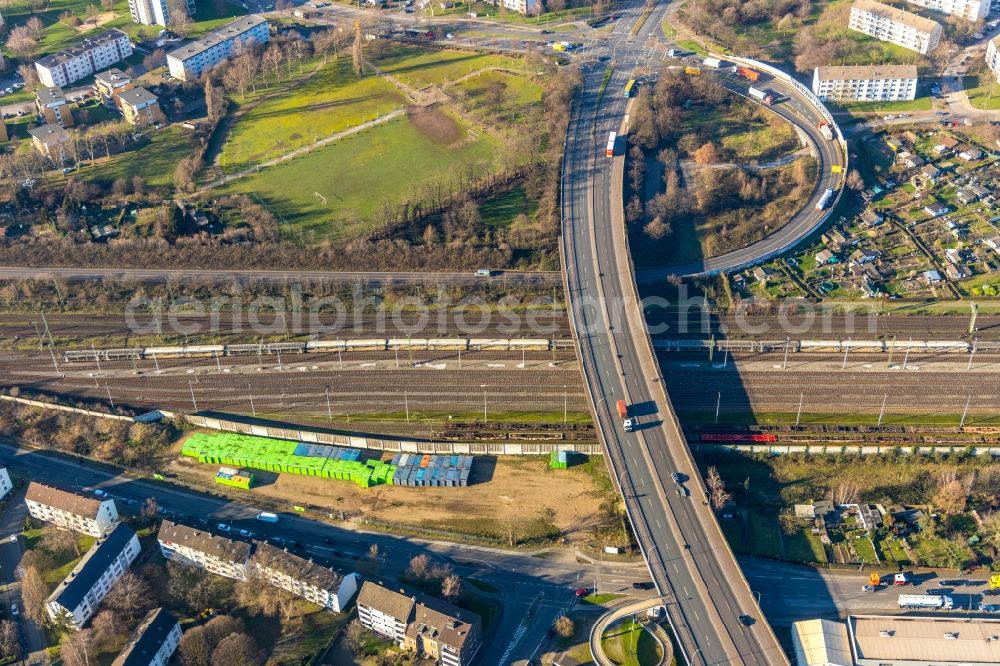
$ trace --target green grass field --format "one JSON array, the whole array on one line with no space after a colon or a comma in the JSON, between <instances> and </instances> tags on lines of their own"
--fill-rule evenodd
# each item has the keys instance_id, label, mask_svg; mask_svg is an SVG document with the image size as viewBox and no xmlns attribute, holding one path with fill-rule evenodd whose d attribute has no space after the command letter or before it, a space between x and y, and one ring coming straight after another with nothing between
<instances>
[{"instance_id":1,"label":"green grass field","mask_svg":"<svg viewBox=\"0 0 1000 666\"><path fill-rule=\"evenodd\" d=\"M101 180L112 181L119 178L130 179L135 176L140 176L151 186L167 186L172 184L174 172L178 163L193 153L193 148L182 129L175 127L159 132L154 132L150 142L141 148L118 155L114 155L111 159L98 159L92 166L86 167L80 173L80 177L87 180Z\"/></svg>"},{"instance_id":2,"label":"green grass field","mask_svg":"<svg viewBox=\"0 0 1000 666\"><path fill-rule=\"evenodd\" d=\"M630 618L622 623L611 626L607 629L602 637L602 646L607 657L616 663L625 666L650 666L659 663L661 654L655 639L638 623Z\"/></svg>"},{"instance_id":3,"label":"green grass field","mask_svg":"<svg viewBox=\"0 0 1000 666\"><path fill-rule=\"evenodd\" d=\"M529 200L523 187L515 187L507 192L500 194L480 205L480 214L484 224L493 228L506 227L510 225L518 215L523 214L531 218L535 213L538 207L538 201L530 198Z\"/></svg>"},{"instance_id":4,"label":"green grass field","mask_svg":"<svg viewBox=\"0 0 1000 666\"><path fill-rule=\"evenodd\" d=\"M986 72L976 77L965 77L965 86L971 105L979 109L990 110L995 110L1000 109L1000 84Z\"/></svg>"},{"instance_id":5,"label":"green grass field","mask_svg":"<svg viewBox=\"0 0 1000 666\"><path fill-rule=\"evenodd\" d=\"M384 203L391 204L413 196L424 182L471 166L492 164L495 146L492 139L483 134L479 140L470 139L462 123L454 122L459 141L443 143L436 142L407 118L380 126L263 171L257 175L232 182L223 189L223 193L249 193L261 199L286 225L284 230L294 235L304 232L342 240L364 233L371 226L365 219ZM325 206L313 193L318 193L328 199ZM407 169L406 165L418 165L420 170Z\"/></svg>"},{"instance_id":6,"label":"green grass field","mask_svg":"<svg viewBox=\"0 0 1000 666\"><path fill-rule=\"evenodd\" d=\"M932 99L928 97L920 97L913 100L894 102L885 102L879 101L863 102L826 103L832 111L842 111L854 113L891 113L913 111L928 111L932 109Z\"/></svg>"},{"instance_id":7,"label":"green grass field","mask_svg":"<svg viewBox=\"0 0 1000 666\"><path fill-rule=\"evenodd\" d=\"M407 85L418 89L430 85L445 85L478 70L488 67L502 67L517 70L523 69L521 61L511 57L462 51L431 50L407 46L394 45L369 56L371 61L381 70L398 78Z\"/></svg>"},{"instance_id":8,"label":"green grass field","mask_svg":"<svg viewBox=\"0 0 1000 666\"><path fill-rule=\"evenodd\" d=\"M530 108L541 103L543 87L528 78L497 71L486 71L479 75L458 83L454 87L462 92L463 105L472 113L486 122L490 121L495 114L492 90L497 86L502 87L501 113L508 115L512 112L522 116Z\"/></svg>"},{"instance_id":9,"label":"green grass field","mask_svg":"<svg viewBox=\"0 0 1000 666\"><path fill-rule=\"evenodd\" d=\"M382 78L372 76L358 80L354 76L349 59L341 58L322 67L320 71L296 86L293 94L280 94L264 100L235 122L217 162L225 171L233 171L288 152L395 110L403 106L405 98L396 88Z\"/></svg>"}]
</instances>

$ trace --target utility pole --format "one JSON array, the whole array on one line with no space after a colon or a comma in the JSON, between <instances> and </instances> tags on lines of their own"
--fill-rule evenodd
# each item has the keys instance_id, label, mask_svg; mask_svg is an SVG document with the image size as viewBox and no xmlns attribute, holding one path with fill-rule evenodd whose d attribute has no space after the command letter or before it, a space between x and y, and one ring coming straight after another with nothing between
<instances>
[{"instance_id":1,"label":"utility pole","mask_svg":"<svg viewBox=\"0 0 1000 666\"><path fill-rule=\"evenodd\" d=\"M959 429L964 428L964 425L969 407L971 399L971 394L967 395L967 399L960 422Z\"/></svg>"},{"instance_id":2,"label":"utility pole","mask_svg":"<svg viewBox=\"0 0 1000 666\"><path fill-rule=\"evenodd\" d=\"M567 423L568 407L567 386L565 385L563 386L564 392L564 416L563 421L565 425Z\"/></svg>"},{"instance_id":3,"label":"utility pole","mask_svg":"<svg viewBox=\"0 0 1000 666\"><path fill-rule=\"evenodd\" d=\"M189 379L188 383L194 409L195 412L197 412L198 408L193 389L193 384Z\"/></svg>"},{"instance_id":4,"label":"utility pole","mask_svg":"<svg viewBox=\"0 0 1000 666\"><path fill-rule=\"evenodd\" d=\"M891 367L892 363L893 354L895 349L896 336L893 336L892 342L890 343L889 350L889 354L888 358L887 367Z\"/></svg>"},{"instance_id":5,"label":"utility pole","mask_svg":"<svg viewBox=\"0 0 1000 666\"><path fill-rule=\"evenodd\" d=\"M248 383L248 395L252 412L252 416L256 418L256 414L251 387Z\"/></svg>"},{"instance_id":6,"label":"utility pole","mask_svg":"<svg viewBox=\"0 0 1000 666\"><path fill-rule=\"evenodd\" d=\"M407 423L409 423L410 419L408 404L408 393L404 390L404 405Z\"/></svg>"},{"instance_id":7,"label":"utility pole","mask_svg":"<svg viewBox=\"0 0 1000 666\"><path fill-rule=\"evenodd\" d=\"M802 409L803 405L804 393L800 393L800 398L795 425L799 427Z\"/></svg>"},{"instance_id":8,"label":"utility pole","mask_svg":"<svg viewBox=\"0 0 1000 666\"><path fill-rule=\"evenodd\" d=\"M721 403L721 390L717 396L717 404L715 412L715 424L718 424L719 420L720 409Z\"/></svg>"},{"instance_id":9,"label":"utility pole","mask_svg":"<svg viewBox=\"0 0 1000 666\"><path fill-rule=\"evenodd\" d=\"M883 420L887 399L887 394L884 394L877 425L881 427Z\"/></svg>"},{"instance_id":10,"label":"utility pole","mask_svg":"<svg viewBox=\"0 0 1000 666\"><path fill-rule=\"evenodd\" d=\"M115 405L111 395L109 387L107 382L106 381L105 386L109 401L112 410L115 409Z\"/></svg>"},{"instance_id":11,"label":"utility pole","mask_svg":"<svg viewBox=\"0 0 1000 666\"><path fill-rule=\"evenodd\" d=\"M483 418L484 424L488 422L487 417L487 402L486 385L480 385L483 390Z\"/></svg>"},{"instance_id":12,"label":"utility pole","mask_svg":"<svg viewBox=\"0 0 1000 666\"><path fill-rule=\"evenodd\" d=\"M972 349L971 349L967 367L967 370L971 370L973 359L977 348L978 338L975 338L973 344Z\"/></svg>"},{"instance_id":13,"label":"utility pole","mask_svg":"<svg viewBox=\"0 0 1000 666\"><path fill-rule=\"evenodd\" d=\"M846 369L846 365L849 351L850 347L851 338L849 337L845 346L845 350L844 357L842 365L842 370Z\"/></svg>"},{"instance_id":14,"label":"utility pole","mask_svg":"<svg viewBox=\"0 0 1000 666\"><path fill-rule=\"evenodd\" d=\"M55 370L57 374L60 374L59 366L58 366L54 352L51 346L49 348L50 354Z\"/></svg>"},{"instance_id":15,"label":"utility pole","mask_svg":"<svg viewBox=\"0 0 1000 666\"><path fill-rule=\"evenodd\" d=\"M156 374L160 374L162 372L161 371L159 367L157 357L155 353L153 355L154 364L156 369Z\"/></svg>"},{"instance_id":16,"label":"utility pole","mask_svg":"<svg viewBox=\"0 0 1000 666\"><path fill-rule=\"evenodd\" d=\"M790 336L786 338L786 343L785 348L784 359L782 367L783 370L787 368L787 361L790 343Z\"/></svg>"},{"instance_id":17,"label":"utility pole","mask_svg":"<svg viewBox=\"0 0 1000 666\"><path fill-rule=\"evenodd\" d=\"M333 423L332 416L332 411L329 394L329 385L325 389L325 394L326 402L328 413L328 418L331 424Z\"/></svg>"},{"instance_id":18,"label":"utility pole","mask_svg":"<svg viewBox=\"0 0 1000 666\"><path fill-rule=\"evenodd\" d=\"M976 331L976 325L978 314L978 305L975 301L970 304L971 310L971 315L970 319L968 332L970 335Z\"/></svg>"}]
</instances>

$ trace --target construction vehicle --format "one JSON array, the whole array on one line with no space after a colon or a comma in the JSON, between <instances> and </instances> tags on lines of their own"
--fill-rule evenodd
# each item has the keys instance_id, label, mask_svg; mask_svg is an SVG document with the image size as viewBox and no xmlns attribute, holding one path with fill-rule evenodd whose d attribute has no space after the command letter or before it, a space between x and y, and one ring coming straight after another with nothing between
<instances>
[{"instance_id":1,"label":"construction vehicle","mask_svg":"<svg viewBox=\"0 0 1000 666\"><path fill-rule=\"evenodd\" d=\"M924 609L926 608L944 610L951 610L954 606L952 597L945 595L899 595L898 600L898 605L900 609Z\"/></svg>"},{"instance_id":2,"label":"construction vehicle","mask_svg":"<svg viewBox=\"0 0 1000 666\"><path fill-rule=\"evenodd\" d=\"M833 134L831 129L829 125L824 121L819 121L818 128L823 137L827 140L833 140Z\"/></svg>"},{"instance_id":3,"label":"construction vehicle","mask_svg":"<svg viewBox=\"0 0 1000 666\"><path fill-rule=\"evenodd\" d=\"M752 82L757 82L760 77L760 73L750 68L742 66L738 66L735 73L740 76L747 79Z\"/></svg>"},{"instance_id":4,"label":"construction vehicle","mask_svg":"<svg viewBox=\"0 0 1000 666\"><path fill-rule=\"evenodd\" d=\"M701 70L699 68L688 66L684 67L684 73L690 76L696 76L701 74Z\"/></svg>"},{"instance_id":5,"label":"construction vehicle","mask_svg":"<svg viewBox=\"0 0 1000 666\"><path fill-rule=\"evenodd\" d=\"M992 574L989 579L988 585L988 589L992 591L1000 590L1000 574Z\"/></svg>"},{"instance_id":6,"label":"construction vehicle","mask_svg":"<svg viewBox=\"0 0 1000 666\"><path fill-rule=\"evenodd\" d=\"M876 571L871 571L869 578L869 585L872 585L873 587L877 587L881 585L881 578L880 574Z\"/></svg>"}]
</instances>

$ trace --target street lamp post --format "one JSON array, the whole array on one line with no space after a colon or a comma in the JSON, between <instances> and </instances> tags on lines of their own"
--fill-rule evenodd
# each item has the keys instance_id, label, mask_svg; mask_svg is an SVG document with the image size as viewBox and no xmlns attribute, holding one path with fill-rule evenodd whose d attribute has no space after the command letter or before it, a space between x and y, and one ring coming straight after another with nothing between
<instances>
[{"instance_id":1,"label":"street lamp post","mask_svg":"<svg viewBox=\"0 0 1000 666\"><path fill-rule=\"evenodd\" d=\"M483 418L484 424L488 422L487 415L487 402L486 385L480 385L483 390Z\"/></svg>"}]
</instances>

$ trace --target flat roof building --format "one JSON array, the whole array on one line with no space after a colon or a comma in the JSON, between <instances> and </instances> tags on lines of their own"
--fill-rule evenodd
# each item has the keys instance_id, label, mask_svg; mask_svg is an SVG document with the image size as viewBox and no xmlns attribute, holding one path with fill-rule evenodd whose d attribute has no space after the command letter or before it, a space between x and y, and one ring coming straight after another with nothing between
<instances>
[{"instance_id":1,"label":"flat roof building","mask_svg":"<svg viewBox=\"0 0 1000 666\"><path fill-rule=\"evenodd\" d=\"M118 512L113 499L101 500L32 481L27 488L25 499L29 514L35 519L52 523L59 527L87 534L99 538L118 521ZM51 135L64 135L68 141L68 134L58 126L47 125L29 130L35 141L39 132L51 127Z\"/></svg>"},{"instance_id":2,"label":"flat roof building","mask_svg":"<svg viewBox=\"0 0 1000 666\"><path fill-rule=\"evenodd\" d=\"M912 100L916 97L918 77L916 65L891 65L887 66L832 66L815 68L812 90L821 100L848 101L891 101Z\"/></svg>"},{"instance_id":3,"label":"flat roof building","mask_svg":"<svg viewBox=\"0 0 1000 666\"><path fill-rule=\"evenodd\" d=\"M907 0L908 3L938 12L959 17L971 21L983 20L988 15L991 5L991 0Z\"/></svg>"},{"instance_id":4,"label":"flat roof building","mask_svg":"<svg viewBox=\"0 0 1000 666\"><path fill-rule=\"evenodd\" d=\"M889 42L924 55L928 54L935 50L940 42L942 31L940 24L912 13L872 0L855 0L850 12L849 28L880 40Z\"/></svg>"},{"instance_id":5,"label":"flat roof building","mask_svg":"<svg viewBox=\"0 0 1000 666\"><path fill-rule=\"evenodd\" d=\"M264 18L256 15L249 15L240 18L183 46L176 49L167 54L167 63L171 75L180 80L188 80L196 78L216 65L230 57L236 48L236 43L245 44L252 41L258 44L263 44L269 41L269 24Z\"/></svg>"},{"instance_id":6,"label":"flat roof building","mask_svg":"<svg viewBox=\"0 0 1000 666\"><path fill-rule=\"evenodd\" d=\"M163 608L156 608L149 612L134 633L126 647L112 663L112 666L166 666L179 645L182 633L178 618Z\"/></svg>"},{"instance_id":7,"label":"flat roof building","mask_svg":"<svg viewBox=\"0 0 1000 666\"><path fill-rule=\"evenodd\" d=\"M12 481L8 471L5 467L0 467L0 500L3 500L13 489Z\"/></svg>"},{"instance_id":8,"label":"flat roof building","mask_svg":"<svg viewBox=\"0 0 1000 666\"><path fill-rule=\"evenodd\" d=\"M132 54L133 50L127 34L117 29L113 29L85 39L79 43L62 51L43 57L34 63L42 84L49 87L63 87L97 72L123 60Z\"/></svg>"},{"instance_id":9,"label":"flat roof building","mask_svg":"<svg viewBox=\"0 0 1000 666\"><path fill-rule=\"evenodd\" d=\"M80 629L94 613L102 600L139 554L140 544L134 530L120 522L114 529L96 542L69 574L48 597L46 607L49 617L56 622L62 621L71 628Z\"/></svg>"},{"instance_id":10,"label":"flat roof building","mask_svg":"<svg viewBox=\"0 0 1000 666\"><path fill-rule=\"evenodd\" d=\"M1000 619L992 619L939 616L890 616L859 615L848 617L847 626L851 648L856 666L981 666L1000 664Z\"/></svg>"},{"instance_id":11,"label":"flat roof building","mask_svg":"<svg viewBox=\"0 0 1000 666\"><path fill-rule=\"evenodd\" d=\"M843 623L821 619L794 622L792 626L792 641L795 661L798 666L854 666L846 627Z\"/></svg>"},{"instance_id":12,"label":"flat roof building","mask_svg":"<svg viewBox=\"0 0 1000 666\"><path fill-rule=\"evenodd\" d=\"M129 0L129 6L132 22L148 25L159 25L166 26L170 24L171 18L171 10L177 6L167 0ZM195 0L183 0L186 13L189 17L193 17L196 10Z\"/></svg>"}]
</instances>

